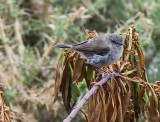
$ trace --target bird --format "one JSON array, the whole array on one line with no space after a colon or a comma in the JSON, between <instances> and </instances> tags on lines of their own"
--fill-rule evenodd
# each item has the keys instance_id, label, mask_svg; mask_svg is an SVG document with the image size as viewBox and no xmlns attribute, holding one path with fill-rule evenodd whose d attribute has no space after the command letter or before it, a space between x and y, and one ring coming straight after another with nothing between
<instances>
[{"instance_id":1,"label":"bird","mask_svg":"<svg viewBox=\"0 0 160 122\"><path fill-rule=\"evenodd\" d=\"M123 51L124 41L122 35L116 34L103 33L99 33L98 35L93 38L89 39L88 40L81 43L70 45L56 45L53 47L67 49L78 52L84 59L86 59L89 64L93 66L98 68L110 65L118 61L121 56Z\"/></svg>"}]
</instances>

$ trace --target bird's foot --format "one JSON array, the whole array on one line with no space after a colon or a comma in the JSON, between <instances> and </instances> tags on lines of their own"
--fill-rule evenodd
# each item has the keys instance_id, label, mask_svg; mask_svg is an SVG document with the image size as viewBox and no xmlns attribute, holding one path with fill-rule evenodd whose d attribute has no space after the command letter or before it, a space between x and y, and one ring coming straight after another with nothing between
<instances>
[{"instance_id":1,"label":"bird's foot","mask_svg":"<svg viewBox=\"0 0 160 122\"><path fill-rule=\"evenodd\" d=\"M99 77L102 73L102 77L106 77L108 74L108 73L104 71L100 68L99 67L95 67L97 71L101 72L100 73Z\"/></svg>"},{"instance_id":2,"label":"bird's foot","mask_svg":"<svg viewBox=\"0 0 160 122\"><path fill-rule=\"evenodd\" d=\"M120 78L120 74L118 73L113 72L110 74L112 77L119 78Z\"/></svg>"}]
</instances>

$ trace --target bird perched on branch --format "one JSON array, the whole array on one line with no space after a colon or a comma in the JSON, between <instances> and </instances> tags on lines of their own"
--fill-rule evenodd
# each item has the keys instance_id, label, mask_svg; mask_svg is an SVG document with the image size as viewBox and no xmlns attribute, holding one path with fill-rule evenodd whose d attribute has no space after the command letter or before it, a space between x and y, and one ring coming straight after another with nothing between
<instances>
[{"instance_id":1,"label":"bird perched on branch","mask_svg":"<svg viewBox=\"0 0 160 122\"><path fill-rule=\"evenodd\" d=\"M123 37L120 35L116 34L112 34L100 33L99 35L95 36L95 37L83 42L78 44L68 45L55 45L54 47L67 49L79 52L82 56L82 57L86 58L88 63L98 68L113 64L114 62L118 61L122 54L124 44L123 41Z\"/></svg>"}]
</instances>

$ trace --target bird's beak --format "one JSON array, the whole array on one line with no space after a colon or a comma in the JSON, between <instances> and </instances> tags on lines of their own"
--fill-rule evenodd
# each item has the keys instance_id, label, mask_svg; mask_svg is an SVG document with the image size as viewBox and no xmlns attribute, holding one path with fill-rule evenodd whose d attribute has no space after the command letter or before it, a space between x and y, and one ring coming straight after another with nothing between
<instances>
[{"instance_id":1,"label":"bird's beak","mask_svg":"<svg viewBox=\"0 0 160 122\"><path fill-rule=\"evenodd\" d=\"M124 43L120 43L118 41L119 46L120 45L126 46L125 45Z\"/></svg>"}]
</instances>

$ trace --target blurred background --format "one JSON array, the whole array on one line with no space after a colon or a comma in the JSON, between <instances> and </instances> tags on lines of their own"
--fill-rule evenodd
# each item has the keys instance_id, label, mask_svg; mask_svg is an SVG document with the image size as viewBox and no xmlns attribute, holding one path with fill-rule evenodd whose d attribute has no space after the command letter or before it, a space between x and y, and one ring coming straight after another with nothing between
<instances>
[{"instance_id":1,"label":"blurred background","mask_svg":"<svg viewBox=\"0 0 160 122\"><path fill-rule=\"evenodd\" d=\"M54 122L52 121L60 122L68 115L63 105L61 95L59 93L59 99L53 104L54 85L55 71L58 59L62 51L62 50L52 48L57 43L62 44L67 43L67 44L83 42L87 37L85 33L85 29L94 30L98 32L119 33L126 33L128 29L133 24L139 34L139 42L145 55L148 78L150 82L154 82L160 79L160 36L160 0L81 0L0 0L0 88L4 94L5 102L11 109L15 121L22 122ZM86 85L82 83L78 86L82 95L87 91ZM80 112L74 121L81 121L86 119L84 117Z\"/></svg>"}]
</instances>

